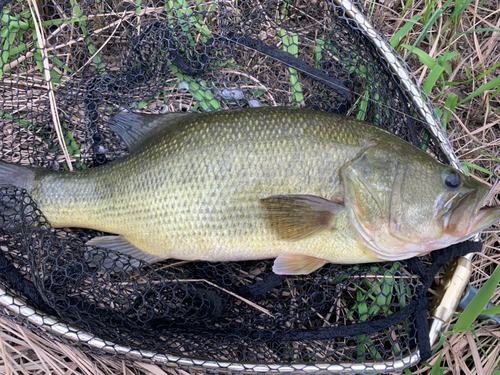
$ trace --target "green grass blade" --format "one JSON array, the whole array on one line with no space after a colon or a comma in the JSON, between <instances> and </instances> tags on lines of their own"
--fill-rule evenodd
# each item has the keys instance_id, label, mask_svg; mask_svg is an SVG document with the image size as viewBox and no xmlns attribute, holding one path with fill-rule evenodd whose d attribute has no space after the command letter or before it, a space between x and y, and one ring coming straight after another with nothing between
<instances>
[{"instance_id":1,"label":"green grass blade","mask_svg":"<svg viewBox=\"0 0 500 375\"><path fill-rule=\"evenodd\" d=\"M89 17L83 16L78 18L64 19L57 19L46 21L44 21L40 24L44 27L53 26L59 26L63 24L70 24L85 21L87 21Z\"/></svg>"},{"instance_id":2,"label":"green grass blade","mask_svg":"<svg viewBox=\"0 0 500 375\"><path fill-rule=\"evenodd\" d=\"M500 306L495 306L488 309L483 310L481 313L481 315L496 315L500 314Z\"/></svg>"},{"instance_id":3,"label":"green grass blade","mask_svg":"<svg viewBox=\"0 0 500 375\"><path fill-rule=\"evenodd\" d=\"M457 1L454 8L451 18L456 18L460 16L470 4L473 1L471 0L467 0L462 2Z\"/></svg>"},{"instance_id":4,"label":"green grass blade","mask_svg":"<svg viewBox=\"0 0 500 375\"><path fill-rule=\"evenodd\" d=\"M497 77L491 81L481 86L470 95L458 103L460 105L470 100L475 97L480 95L487 91L497 87L500 86L500 77Z\"/></svg>"},{"instance_id":5,"label":"green grass blade","mask_svg":"<svg viewBox=\"0 0 500 375\"><path fill-rule=\"evenodd\" d=\"M492 176L494 175L494 173L484 168L470 162L465 162L465 161L461 163L464 167L476 169L477 170Z\"/></svg>"},{"instance_id":6,"label":"green grass blade","mask_svg":"<svg viewBox=\"0 0 500 375\"><path fill-rule=\"evenodd\" d=\"M407 35L417 22L421 20L423 17L419 15L417 15L413 17L391 38L390 43L392 47L397 49L397 47L403 38Z\"/></svg>"},{"instance_id":7,"label":"green grass blade","mask_svg":"<svg viewBox=\"0 0 500 375\"><path fill-rule=\"evenodd\" d=\"M458 97L455 93L451 93L448 97L444 105L444 106L441 117L441 122L444 129L445 131L447 128L447 124L449 120L450 120L458 102Z\"/></svg>"},{"instance_id":8,"label":"green grass blade","mask_svg":"<svg viewBox=\"0 0 500 375\"><path fill-rule=\"evenodd\" d=\"M442 369L441 370L442 353L441 353L438 358L436 362L432 367L430 373L429 371L429 375L443 375L444 373Z\"/></svg>"},{"instance_id":9,"label":"green grass blade","mask_svg":"<svg viewBox=\"0 0 500 375\"><path fill-rule=\"evenodd\" d=\"M359 103L359 111L356 117L357 119L361 121L365 121L368 109L369 99L369 94L368 90L366 90L363 95L361 100Z\"/></svg>"},{"instance_id":10,"label":"green grass blade","mask_svg":"<svg viewBox=\"0 0 500 375\"><path fill-rule=\"evenodd\" d=\"M461 36L465 34L467 34L477 32L500 32L500 29L486 28L482 28L478 29L468 30L455 35L453 38L453 41L457 39Z\"/></svg>"},{"instance_id":11,"label":"green grass blade","mask_svg":"<svg viewBox=\"0 0 500 375\"><path fill-rule=\"evenodd\" d=\"M435 60L428 54L424 51L418 48L411 48L413 47L402 43L401 47L407 49L408 51L411 50L418 57L420 61L430 69L433 69L436 65L437 64Z\"/></svg>"},{"instance_id":12,"label":"green grass blade","mask_svg":"<svg viewBox=\"0 0 500 375\"><path fill-rule=\"evenodd\" d=\"M482 151L478 151L479 153L492 159L499 163L500 163L500 158L494 156L486 152Z\"/></svg>"},{"instance_id":13,"label":"green grass blade","mask_svg":"<svg viewBox=\"0 0 500 375\"><path fill-rule=\"evenodd\" d=\"M1 110L0 111L0 117L4 117L12 120L16 122L29 129L31 129L33 126L26 121L11 115L11 114L5 112Z\"/></svg>"},{"instance_id":14,"label":"green grass blade","mask_svg":"<svg viewBox=\"0 0 500 375\"><path fill-rule=\"evenodd\" d=\"M494 98L500 91L500 86L498 89L494 91L494 92L491 96L490 100Z\"/></svg>"},{"instance_id":15,"label":"green grass blade","mask_svg":"<svg viewBox=\"0 0 500 375\"><path fill-rule=\"evenodd\" d=\"M441 77L445 69L441 66L436 64L434 68L432 69L423 86L424 91L429 95L432 90L432 89L436 84L437 80Z\"/></svg>"},{"instance_id":16,"label":"green grass blade","mask_svg":"<svg viewBox=\"0 0 500 375\"><path fill-rule=\"evenodd\" d=\"M452 51L454 52L447 52L445 55L438 57L437 62L438 64L442 65L446 62L454 58L460 57L460 55L456 52Z\"/></svg>"},{"instance_id":17,"label":"green grass blade","mask_svg":"<svg viewBox=\"0 0 500 375\"><path fill-rule=\"evenodd\" d=\"M401 18L404 18L404 16L406 13L406 12L413 3L413 0L407 0L405 4L404 8L401 14Z\"/></svg>"},{"instance_id":18,"label":"green grass blade","mask_svg":"<svg viewBox=\"0 0 500 375\"><path fill-rule=\"evenodd\" d=\"M420 42L424 36L428 34L429 31L432 27L441 14L447 9L450 4L452 0L447 0L439 9L435 11L435 12L429 20L425 25L422 31L419 35L406 55L405 54L404 60L406 60L412 51Z\"/></svg>"},{"instance_id":19,"label":"green grass blade","mask_svg":"<svg viewBox=\"0 0 500 375\"><path fill-rule=\"evenodd\" d=\"M490 300L500 281L500 266L498 266L490 277L476 295L471 302L461 314L453 330L454 333L458 333L468 331L475 320L483 311L485 306Z\"/></svg>"}]
</instances>

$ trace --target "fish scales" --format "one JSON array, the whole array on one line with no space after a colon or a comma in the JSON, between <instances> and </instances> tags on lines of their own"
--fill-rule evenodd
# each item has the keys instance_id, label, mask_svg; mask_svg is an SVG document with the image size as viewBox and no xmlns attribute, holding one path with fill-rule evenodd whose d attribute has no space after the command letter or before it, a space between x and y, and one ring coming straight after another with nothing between
<instances>
[{"instance_id":1,"label":"fish scales","mask_svg":"<svg viewBox=\"0 0 500 375\"><path fill-rule=\"evenodd\" d=\"M335 118L315 112L301 114L286 109L257 114L250 112L226 112L209 116L194 116L177 130L133 155L101 167L75 173L66 172L43 175L31 194L53 227L82 227L122 234L133 244L154 254L183 259L206 259L235 260L278 256L284 246L269 229L259 203L260 198L278 194L304 194L321 196L328 199L341 192L338 177L339 168L358 154L365 145L363 138L353 131L350 120L335 124ZM330 236L319 236L288 245L318 256L337 240L337 245L346 243ZM345 262L356 259L356 251Z\"/></svg>"}]
</instances>

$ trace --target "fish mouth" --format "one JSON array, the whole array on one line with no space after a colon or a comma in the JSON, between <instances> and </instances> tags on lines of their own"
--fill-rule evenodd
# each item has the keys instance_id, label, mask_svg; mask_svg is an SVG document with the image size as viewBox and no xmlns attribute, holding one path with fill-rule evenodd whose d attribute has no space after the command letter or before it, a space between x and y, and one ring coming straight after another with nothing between
<instances>
[{"instance_id":1,"label":"fish mouth","mask_svg":"<svg viewBox=\"0 0 500 375\"><path fill-rule=\"evenodd\" d=\"M475 218L473 225L475 232L474 234L479 232L494 224L498 221L500 221L500 206L493 206L489 207L482 207L478 212Z\"/></svg>"},{"instance_id":2,"label":"fish mouth","mask_svg":"<svg viewBox=\"0 0 500 375\"><path fill-rule=\"evenodd\" d=\"M461 197L446 216L444 224L446 232L462 240L464 240L480 232L500 220L500 206L490 206L482 207L488 194L479 190L469 192Z\"/></svg>"}]
</instances>

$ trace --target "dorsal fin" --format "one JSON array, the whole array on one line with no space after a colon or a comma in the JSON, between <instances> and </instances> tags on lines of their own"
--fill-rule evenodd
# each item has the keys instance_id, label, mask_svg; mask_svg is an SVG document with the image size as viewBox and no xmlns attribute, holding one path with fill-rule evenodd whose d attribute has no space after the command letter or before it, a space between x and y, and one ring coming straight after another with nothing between
<instances>
[{"instance_id":1,"label":"dorsal fin","mask_svg":"<svg viewBox=\"0 0 500 375\"><path fill-rule=\"evenodd\" d=\"M131 112L122 111L113 117L114 124L110 129L114 131L121 137L131 153L137 152L160 135L169 133L180 125L179 119L193 114L184 112L161 114L138 114Z\"/></svg>"}]
</instances>

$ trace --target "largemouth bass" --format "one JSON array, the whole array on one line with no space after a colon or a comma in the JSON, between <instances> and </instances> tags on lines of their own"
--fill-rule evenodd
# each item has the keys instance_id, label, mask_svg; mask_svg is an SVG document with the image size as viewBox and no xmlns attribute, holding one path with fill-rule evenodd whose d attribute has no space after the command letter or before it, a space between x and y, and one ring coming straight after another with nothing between
<instances>
[{"instance_id":1,"label":"largemouth bass","mask_svg":"<svg viewBox=\"0 0 500 375\"><path fill-rule=\"evenodd\" d=\"M142 115L123 112L115 116L114 129L131 149L131 155L102 166L75 172L59 172L0 163L0 183L15 185L26 189L53 227L81 227L117 234L93 239L88 244L116 250L150 262L171 258L186 260L233 261L276 258L273 269L276 274L307 274L327 263L347 264L401 260L420 255L464 240L500 219L500 207L480 209L489 191L488 186L436 161L432 157L395 136L372 125L346 117L304 109L277 107L197 114Z\"/></svg>"}]
</instances>

